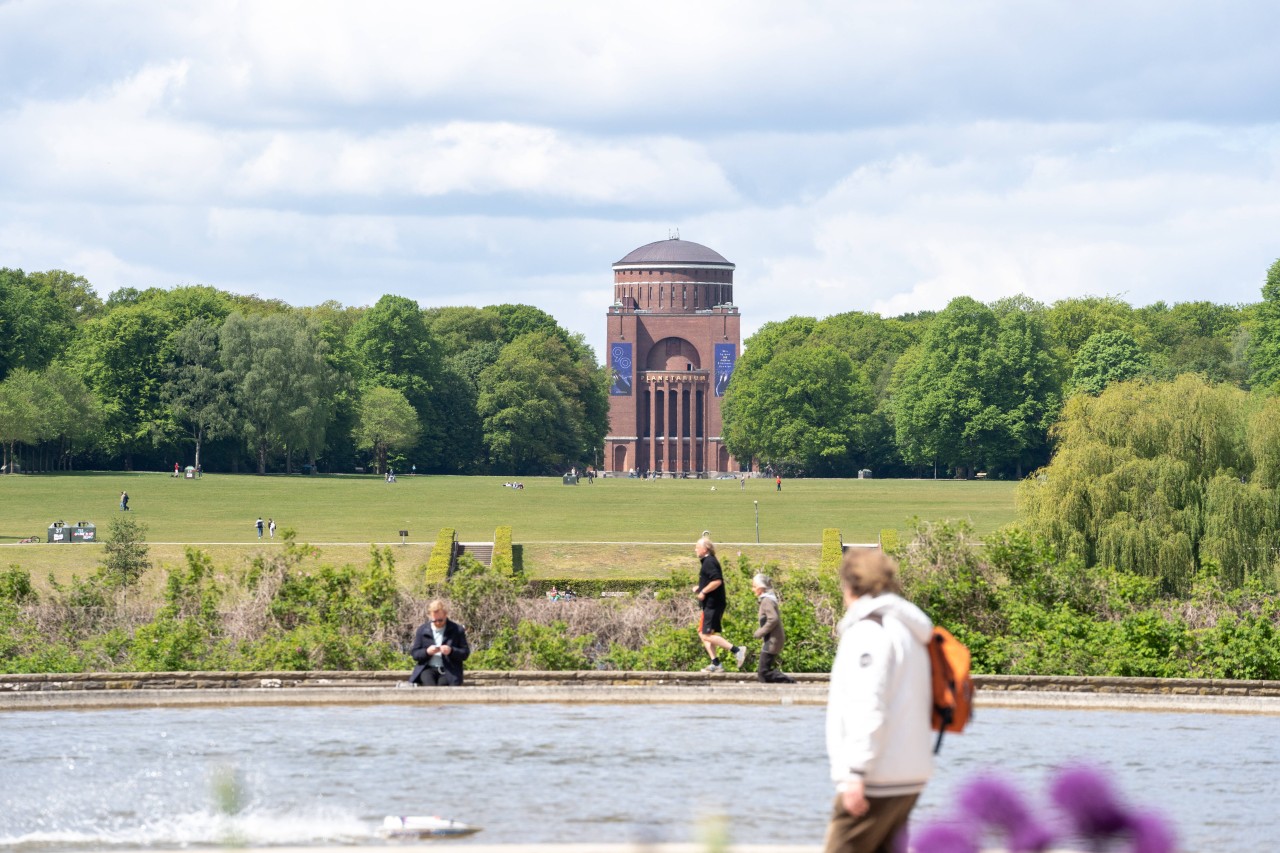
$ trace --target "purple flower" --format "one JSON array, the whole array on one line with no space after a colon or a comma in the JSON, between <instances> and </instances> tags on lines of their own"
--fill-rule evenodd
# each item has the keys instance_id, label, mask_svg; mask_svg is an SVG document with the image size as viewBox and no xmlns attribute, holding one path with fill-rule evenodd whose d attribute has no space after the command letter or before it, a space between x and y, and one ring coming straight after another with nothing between
<instances>
[{"instance_id":1,"label":"purple flower","mask_svg":"<svg viewBox=\"0 0 1280 853\"><path fill-rule=\"evenodd\" d=\"M1108 782L1102 774L1089 768L1077 767L1064 770L1053 781L1050 788L1050 797L1067 815L1076 832L1087 839L1105 840L1126 830L1129 824L1128 816L1114 795Z\"/></svg>"},{"instance_id":2,"label":"purple flower","mask_svg":"<svg viewBox=\"0 0 1280 853\"><path fill-rule=\"evenodd\" d=\"M914 850L918 853L979 853L978 839L980 834L978 828L970 824L959 822L941 822L932 824L919 833L913 833Z\"/></svg>"},{"instance_id":3,"label":"purple flower","mask_svg":"<svg viewBox=\"0 0 1280 853\"><path fill-rule=\"evenodd\" d=\"M1176 847L1175 833L1162 817L1151 813L1134 813L1129 816L1129 829L1133 840L1132 853L1173 853Z\"/></svg>"},{"instance_id":4,"label":"purple flower","mask_svg":"<svg viewBox=\"0 0 1280 853\"><path fill-rule=\"evenodd\" d=\"M1010 784L993 777L983 777L969 784L960 794L960 807L982 824L998 829L1006 836L1010 850L1014 853L1032 853L1046 849L1053 842L1053 834L1050 829L1037 822L1019 794Z\"/></svg>"}]
</instances>

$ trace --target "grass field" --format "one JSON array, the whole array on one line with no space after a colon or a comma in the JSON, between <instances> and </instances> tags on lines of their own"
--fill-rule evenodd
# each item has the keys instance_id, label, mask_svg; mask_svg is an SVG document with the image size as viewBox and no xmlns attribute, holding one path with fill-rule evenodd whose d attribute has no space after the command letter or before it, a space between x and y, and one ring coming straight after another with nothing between
<instances>
[{"instance_id":1,"label":"grass field","mask_svg":"<svg viewBox=\"0 0 1280 853\"><path fill-rule=\"evenodd\" d=\"M0 476L0 565L18 564L36 576L86 571L98 562L99 549L91 545L15 545L22 537L43 536L54 520L94 522L103 536L119 511L118 494L127 489L133 518L146 524L156 562L177 561L185 544L199 544L219 559L244 559L260 546L253 523L259 514L297 532L300 541L321 544L328 562L364 561L370 542L399 543L398 530L408 529L410 545L397 556L401 568L423 564L440 527L455 527L461 541L492 541L495 526L511 525L515 542L524 546L526 571L534 577L594 577L621 573L637 577L665 575L667 562L685 560L691 543L707 529L718 543L787 562L815 554L824 527L839 527L846 542L874 542L883 528L905 529L910 519L966 518L982 533L1014 520L1013 483L915 480L788 480L779 493L771 480L752 480L741 490L738 481L597 479L593 485L564 486L558 478L528 478L522 491L504 487L501 477L403 477L392 485L375 476L296 476L208 475L197 481L153 473L85 473L60 475ZM755 547L757 507L761 548Z\"/></svg>"}]
</instances>

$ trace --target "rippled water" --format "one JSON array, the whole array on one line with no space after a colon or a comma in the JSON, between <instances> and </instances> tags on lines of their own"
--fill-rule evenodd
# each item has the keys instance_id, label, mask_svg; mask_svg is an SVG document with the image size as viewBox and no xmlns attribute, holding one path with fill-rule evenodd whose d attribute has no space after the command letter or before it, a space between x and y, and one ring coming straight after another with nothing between
<instances>
[{"instance_id":1,"label":"rippled water","mask_svg":"<svg viewBox=\"0 0 1280 853\"><path fill-rule=\"evenodd\" d=\"M0 849L53 851L125 846L339 844L367 838L386 814L436 814L484 826L482 842L687 841L714 815L724 815L733 841L819 844L831 798L822 739L823 711L820 707L631 705L627 706L470 705L444 706L225 708L0 713ZM936 775L915 814L924 819L948 809L955 787L983 769L999 769L1041 800L1053 768L1080 760L1108 768L1128 798L1172 817L1186 850L1262 851L1280 848L1279 718L1253 716L985 709L970 732L946 739ZM243 805L231 815L216 807L213 781L229 769L239 778Z\"/></svg>"}]
</instances>

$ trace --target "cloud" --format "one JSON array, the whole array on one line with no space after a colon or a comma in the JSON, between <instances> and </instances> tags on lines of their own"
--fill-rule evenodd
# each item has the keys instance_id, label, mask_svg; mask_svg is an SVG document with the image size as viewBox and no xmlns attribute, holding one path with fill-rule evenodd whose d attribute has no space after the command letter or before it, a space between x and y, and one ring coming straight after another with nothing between
<instances>
[{"instance_id":1,"label":"cloud","mask_svg":"<svg viewBox=\"0 0 1280 853\"><path fill-rule=\"evenodd\" d=\"M746 331L793 314L938 309L957 294L989 300L1021 291L1045 302L1080 293L1114 293L1137 304L1197 298L1254 302L1280 232L1280 131L1272 102L1280 83L1279 31L1269 4L1232 0L1211 8L1184 0L1111 4L819 0L783 5L762 2L471 4L288 2L89 5L51 0L0 5L0 265L80 271L101 289L198 281L302 304L331 299L362 305L394 292L435 304L531 301L602 347L613 260L675 228L738 263L736 294Z\"/></svg>"}]
</instances>

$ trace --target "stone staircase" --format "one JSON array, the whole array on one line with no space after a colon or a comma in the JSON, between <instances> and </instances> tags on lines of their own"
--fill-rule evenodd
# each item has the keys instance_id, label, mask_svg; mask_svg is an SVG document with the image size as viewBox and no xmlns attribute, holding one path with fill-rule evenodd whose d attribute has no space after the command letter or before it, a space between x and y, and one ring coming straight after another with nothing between
<instances>
[{"instance_id":1,"label":"stone staircase","mask_svg":"<svg viewBox=\"0 0 1280 853\"><path fill-rule=\"evenodd\" d=\"M456 556L460 557L463 554L467 554L485 566L490 568L492 561L494 544L490 542L457 542Z\"/></svg>"}]
</instances>

